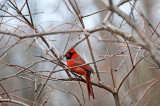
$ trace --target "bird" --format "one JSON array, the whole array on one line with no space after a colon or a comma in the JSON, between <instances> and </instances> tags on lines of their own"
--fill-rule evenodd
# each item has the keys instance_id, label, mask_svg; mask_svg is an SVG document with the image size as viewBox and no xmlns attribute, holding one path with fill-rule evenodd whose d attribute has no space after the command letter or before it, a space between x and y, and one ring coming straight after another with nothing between
<instances>
[{"instance_id":1,"label":"bird","mask_svg":"<svg viewBox=\"0 0 160 106\"><path fill-rule=\"evenodd\" d=\"M86 82L88 93L89 100L91 95L92 96L94 100L94 94L90 79L91 73L95 73L94 72L90 65L84 65L79 67L73 68L70 67L73 67L78 66L84 64L86 64L86 61L77 53L73 47L72 47L69 49L68 50L66 54L66 58L68 67L71 68L71 72L72 71L76 73L85 77L86 81Z\"/></svg>"}]
</instances>

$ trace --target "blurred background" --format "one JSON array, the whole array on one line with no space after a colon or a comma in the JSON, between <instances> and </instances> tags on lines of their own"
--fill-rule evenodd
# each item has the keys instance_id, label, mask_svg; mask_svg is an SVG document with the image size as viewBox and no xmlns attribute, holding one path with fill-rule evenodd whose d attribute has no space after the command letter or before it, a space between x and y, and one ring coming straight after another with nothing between
<instances>
[{"instance_id":1,"label":"blurred background","mask_svg":"<svg viewBox=\"0 0 160 106\"><path fill-rule=\"evenodd\" d=\"M85 37L83 33L61 33L44 37L50 46L50 48L38 37L20 40L16 37L10 36L11 35L0 34L0 51L1 55L0 66L0 94L1 98L8 98L7 95L16 100L21 101L27 104L32 105L40 85L40 84L44 84L46 78L54 68L56 66L52 62L46 61L40 61L43 60L42 56L51 60L55 59L51 55L50 49L53 49L58 56L64 55L69 48ZM135 63L142 58L144 59L135 67L133 71L125 81L120 89L119 95L121 106L134 106L141 97L142 98L138 106L158 106L160 103L159 99L160 97L160 93L159 70L155 68L155 64L150 55L147 55L148 52L136 44L128 43L129 48L127 47L124 39L117 35L108 31L97 31L89 37L95 60L103 59L105 56L106 60L96 63L103 84L113 87L113 80L111 76L111 71L113 71L116 88L129 70L130 72L132 65L129 49ZM28 34L48 32L61 30L80 29L81 25L78 18L67 0L12 0L14 1L6 0L0 0L0 30L21 34ZM106 90L95 86L93 86L95 97L95 99L89 100L85 83L80 83L76 81L67 81L55 80L58 79L68 78L68 77L64 70L51 75L53 79L49 80L38 101L42 106L45 102L45 106L78 106L79 104L76 98L77 96L80 102L86 106L114 106L115 102L112 94ZM131 16L132 19L136 21L143 30L158 47L159 45L159 40L154 32L146 23L141 14L149 21L159 34L159 23L160 15L159 10L160 4L159 0L140 0L134 1L130 0L119 7L122 11ZM84 24L87 29L91 29L102 25L104 19L109 11L105 10L92 15L91 14L106 8L107 0L78 0L77 4L83 16L90 15L84 18L83 17ZM121 30L132 35L138 39L139 39L137 34L121 17L114 13L113 14L109 22ZM93 61L92 60L86 40L76 46L76 50L88 63ZM96 74L94 74L91 79L93 82L97 82ZM115 5L116 5L123 0L112 0ZM16 75L15 74L23 69L29 70ZM25 15L25 18L21 16L17 12L17 8L21 11L21 15ZM30 25L25 23L29 20L33 24L34 28ZM16 104L10 103L6 103L10 106L17 106ZM29 12L26 1L28 1L28 5L31 13ZM61 61L66 64L66 58ZM58 66L56 70L63 68ZM30 16L28 14L32 14L32 21ZM36 65L30 66L36 62ZM109 57L114 54L116 54L115 56ZM95 70L93 65L90 66ZM132 12L133 5L135 7Z\"/></svg>"}]
</instances>

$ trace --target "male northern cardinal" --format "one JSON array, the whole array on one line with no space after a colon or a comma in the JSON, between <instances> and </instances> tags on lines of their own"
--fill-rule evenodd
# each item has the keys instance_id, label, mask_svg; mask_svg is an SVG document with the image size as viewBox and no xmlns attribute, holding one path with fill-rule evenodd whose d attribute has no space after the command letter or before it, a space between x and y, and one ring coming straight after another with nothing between
<instances>
[{"instance_id":1,"label":"male northern cardinal","mask_svg":"<svg viewBox=\"0 0 160 106\"><path fill-rule=\"evenodd\" d=\"M91 73L95 73L94 72L90 65L86 65L82 66L75 68L70 69L80 75L83 75L85 77L86 81L87 88L88 92L88 96L90 100L90 96L92 96L94 100L94 95L92 87L90 80L90 77ZM85 60L76 52L74 48L71 50L71 48L67 51L69 51L66 56L67 62L68 67L74 67L79 65L86 64Z\"/></svg>"}]
</instances>

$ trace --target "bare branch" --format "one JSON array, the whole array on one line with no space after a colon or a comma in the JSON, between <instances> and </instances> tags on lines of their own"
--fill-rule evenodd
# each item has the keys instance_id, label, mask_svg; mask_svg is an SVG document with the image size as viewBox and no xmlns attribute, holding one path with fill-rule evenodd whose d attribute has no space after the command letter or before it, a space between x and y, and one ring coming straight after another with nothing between
<instances>
[{"instance_id":1,"label":"bare branch","mask_svg":"<svg viewBox=\"0 0 160 106\"><path fill-rule=\"evenodd\" d=\"M15 100L11 99L0 99L1 104L2 103L6 103L4 102L8 103L12 103L17 104L23 106L31 106L27 104L20 101Z\"/></svg>"},{"instance_id":2,"label":"bare branch","mask_svg":"<svg viewBox=\"0 0 160 106\"><path fill-rule=\"evenodd\" d=\"M144 46L143 44L143 47L150 51L152 55L152 56L159 66L160 65L160 61L159 57L160 59L160 54L158 49L156 49L156 48L149 38L147 37L149 36L145 36L147 35L143 33L143 32L133 20L131 20L129 16L124 13L116 6L113 5L107 8L111 9L110 10L116 13L121 16L121 17L125 19L125 20L129 25L133 27L133 29L135 29L138 34L141 38L142 40L145 44Z\"/></svg>"}]
</instances>

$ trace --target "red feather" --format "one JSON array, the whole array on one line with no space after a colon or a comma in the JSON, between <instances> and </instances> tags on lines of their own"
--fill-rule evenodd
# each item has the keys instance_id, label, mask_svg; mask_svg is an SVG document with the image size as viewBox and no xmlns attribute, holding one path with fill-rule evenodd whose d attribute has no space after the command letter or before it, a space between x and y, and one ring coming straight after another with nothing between
<instances>
[{"instance_id":1,"label":"red feather","mask_svg":"<svg viewBox=\"0 0 160 106\"><path fill-rule=\"evenodd\" d=\"M86 66L82 66L75 68L70 69L78 74L83 75L85 77L86 81L87 88L88 92L89 100L91 95L92 96L94 100L94 95L92 86L90 80L91 72L94 72L90 65L84 65ZM69 51L67 54L67 63L68 67L74 67L79 65L86 64L85 60L74 50L74 47L71 51L69 48L68 52Z\"/></svg>"}]
</instances>

